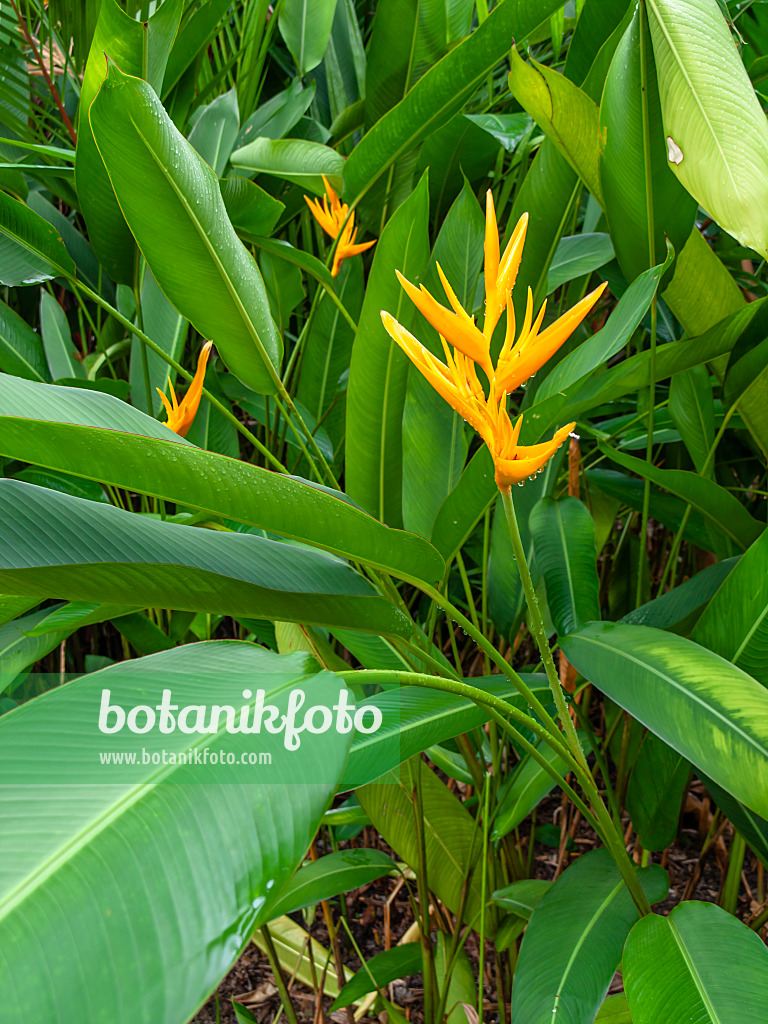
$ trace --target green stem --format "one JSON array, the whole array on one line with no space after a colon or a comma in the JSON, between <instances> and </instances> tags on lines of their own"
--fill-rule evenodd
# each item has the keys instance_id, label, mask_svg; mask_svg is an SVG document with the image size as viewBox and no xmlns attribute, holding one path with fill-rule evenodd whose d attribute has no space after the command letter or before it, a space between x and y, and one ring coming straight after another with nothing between
<instances>
[{"instance_id":1,"label":"green stem","mask_svg":"<svg viewBox=\"0 0 768 1024\"><path fill-rule=\"evenodd\" d=\"M574 725L567 707L562 687L554 663L532 579L530 573L511 494L511 487L500 489L514 553L529 612L532 628L554 699L557 712L569 746L572 753L583 769L588 771L586 761Z\"/></svg>"},{"instance_id":2,"label":"green stem","mask_svg":"<svg viewBox=\"0 0 768 1024\"><path fill-rule=\"evenodd\" d=\"M336 673L342 680L353 682L393 683L420 686L452 693L465 697L487 710L489 715L564 790L609 850L624 880L641 915L650 914L650 906L640 884L634 867L627 854L622 837L616 828L601 798L590 772L562 744L562 736L557 730L554 736L536 720L499 697L460 681L418 673L397 672L390 670L359 670ZM584 800L545 758L539 749L511 724L508 719L514 720L557 751L578 780L592 805L591 811Z\"/></svg>"},{"instance_id":3,"label":"green stem","mask_svg":"<svg viewBox=\"0 0 768 1024\"><path fill-rule=\"evenodd\" d=\"M285 1014L290 1024L298 1024L298 1018L283 977L277 953L268 926L264 925L261 930L266 952Z\"/></svg>"}]
</instances>

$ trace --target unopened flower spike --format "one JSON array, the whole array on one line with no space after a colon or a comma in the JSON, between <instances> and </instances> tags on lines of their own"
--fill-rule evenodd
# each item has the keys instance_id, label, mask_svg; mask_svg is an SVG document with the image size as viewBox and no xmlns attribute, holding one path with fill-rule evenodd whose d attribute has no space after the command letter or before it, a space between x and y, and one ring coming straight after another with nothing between
<instances>
[{"instance_id":1,"label":"unopened flower spike","mask_svg":"<svg viewBox=\"0 0 768 1024\"><path fill-rule=\"evenodd\" d=\"M356 244L357 229L354 224L354 210L350 215L348 204L342 203L327 178L322 176L326 192L322 204L316 199L311 199L305 195L304 197L314 217L323 230L333 239L338 238L332 269L332 276L336 276L344 259L357 255L375 245L376 239L363 243Z\"/></svg>"},{"instance_id":2,"label":"unopened flower spike","mask_svg":"<svg viewBox=\"0 0 768 1024\"><path fill-rule=\"evenodd\" d=\"M522 414L513 427L506 408L506 395L523 383L550 359L592 309L605 288L603 284L542 332L546 302L534 319L532 292L528 290L527 307L521 331L516 340L516 324L511 295L520 265L528 223L527 213L520 218L502 256L500 250L495 209L490 191L486 201L485 274L486 308L482 332L461 304L441 268L437 268L450 308L440 304L423 285L418 288L398 273L401 285L428 322L439 332L446 362L434 355L388 313L381 311L384 328L441 396L481 435L493 458L496 482L502 492L536 474L550 459L577 424L573 422L559 429L551 440L533 445L519 445ZM506 336L495 368L490 357L490 341L504 309L507 313ZM475 364L481 366L488 379L488 395L478 377Z\"/></svg>"},{"instance_id":3,"label":"unopened flower spike","mask_svg":"<svg viewBox=\"0 0 768 1024\"><path fill-rule=\"evenodd\" d=\"M172 383L169 381L171 400L158 388L157 390L167 413L166 426L181 437L185 437L191 426L198 410L202 394L207 364L213 342L208 340L204 345L199 355L196 372L185 395L179 403Z\"/></svg>"}]
</instances>

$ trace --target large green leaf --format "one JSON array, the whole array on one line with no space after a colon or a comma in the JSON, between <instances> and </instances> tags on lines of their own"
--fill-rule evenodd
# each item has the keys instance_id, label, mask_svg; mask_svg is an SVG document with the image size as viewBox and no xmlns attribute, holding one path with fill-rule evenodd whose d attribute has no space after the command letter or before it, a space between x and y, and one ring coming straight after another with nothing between
<instances>
[{"instance_id":1,"label":"large green leaf","mask_svg":"<svg viewBox=\"0 0 768 1024\"><path fill-rule=\"evenodd\" d=\"M742 557L711 600L692 633L692 639L737 665L768 688L768 530L764 532Z\"/></svg>"},{"instance_id":2,"label":"large green leaf","mask_svg":"<svg viewBox=\"0 0 768 1024\"><path fill-rule=\"evenodd\" d=\"M46 291L40 293L40 316L41 332L51 377L55 380L66 378L85 377L85 371L82 362L76 358L70 329L66 314L54 297Z\"/></svg>"},{"instance_id":3,"label":"large green leaf","mask_svg":"<svg viewBox=\"0 0 768 1024\"><path fill-rule=\"evenodd\" d=\"M614 256L614 247L609 235L601 232L589 232L561 238L549 268L547 279L547 294L549 295L568 282L591 273L608 263Z\"/></svg>"},{"instance_id":4,"label":"large green leaf","mask_svg":"<svg viewBox=\"0 0 768 1024\"><path fill-rule=\"evenodd\" d=\"M278 26L281 34L295 62L300 75L304 75L318 65L322 60L328 44L337 0L286 0L280 9Z\"/></svg>"},{"instance_id":5,"label":"large green leaf","mask_svg":"<svg viewBox=\"0 0 768 1024\"><path fill-rule=\"evenodd\" d=\"M521 946L513 987L511 1019L528 1024L543 1024L559 1019L577 1024L592 1024L620 961L625 940L639 915L627 887L607 850L601 849L582 856L561 875L534 908ZM651 903L663 899L668 890L668 878L663 869L655 865L638 871L641 884Z\"/></svg>"},{"instance_id":6,"label":"large green leaf","mask_svg":"<svg viewBox=\"0 0 768 1024\"><path fill-rule=\"evenodd\" d=\"M219 177L223 174L239 132L239 114L236 90L234 88L214 99L207 107L195 123L188 137L190 143L212 168Z\"/></svg>"},{"instance_id":7,"label":"large green leaf","mask_svg":"<svg viewBox=\"0 0 768 1024\"><path fill-rule=\"evenodd\" d=\"M305 140L258 138L231 154L231 165L257 173L263 173L281 178L321 196L325 193L323 174L335 189L340 190L344 163L343 157L333 149L319 143Z\"/></svg>"},{"instance_id":8,"label":"large green leaf","mask_svg":"<svg viewBox=\"0 0 768 1024\"><path fill-rule=\"evenodd\" d=\"M418 973L423 969L422 944L415 940L404 944L399 944L374 955L361 967L344 987L329 1009L334 1011L358 1001L369 992L373 992L378 988L384 988L392 982L398 979Z\"/></svg>"},{"instance_id":9,"label":"large green leaf","mask_svg":"<svg viewBox=\"0 0 768 1024\"><path fill-rule=\"evenodd\" d=\"M0 301L0 371L33 381L46 382L51 379L41 337L12 309L4 303Z\"/></svg>"},{"instance_id":10,"label":"large green leaf","mask_svg":"<svg viewBox=\"0 0 768 1024\"><path fill-rule=\"evenodd\" d=\"M9 688L23 671L56 648L76 627L60 629L40 636L29 635L40 622L52 613L55 609L45 608L0 625L0 694Z\"/></svg>"},{"instance_id":11,"label":"large green leaf","mask_svg":"<svg viewBox=\"0 0 768 1024\"><path fill-rule=\"evenodd\" d=\"M624 347L643 319L654 298L660 281L673 256L672 250L668 248L665 262L647 270L634 281L622 296L604 327L558 362L542 383L534 398L534 405L574 385L616 354Z\"/></svg>"},{"instance_id":12,"label":"large green leaf","mask_svg":"<svg viewBox=\"0 0 768 1024\"><path fill-rule=\"evenodd\" d=\"M586 622L600 618L599 587L596 565L595 532L592 518L586 506L576 498L568 497L557 500L545 496L532 510L529 523L533 541L536 561L545 581L548 608L557 634L569 633Z\"/></svg>"},{"instance_id":13,"label":"large green leaf","mask_svg":"<svg viewBox=\"0 0 768 1024\"><path fill-rule=\"evenodd\" d=\"M0 718L1 803L4 826L1 836L0 913L3 931L4 1014L8 1021L23 1021L40 1014L48 1021L127 1024L140 1020L184 1024L231 966L257 925L268 918L270 904L300 862L331 797L350 739L334 731L302 738L301 751L285 751L282 735L258 734L255 749L271 754L272 765L252 768L248 780L222 765L205 769L168 763L109 769L100 763L100 752L128 747L124 733L107 736L96 727L103 688L130 706L155 702L164 687L182 704L210 704L213 699L243 706L243 681L256 679L268 702L286 711L291 689L307 687L316 701L333 703L339 693L339 682L302 654L280 657L252 645L229 641L188 646L87 675ZM134 749L192 755L195 750L226 750L235 757L254 751L254 735L225 732L220 718L218 731L205 735L184 733L133 735ZM40 970L52 983L38 985Z\"/></svg>"},{"instance_id":14,"label":"large green leaf","mask_svg":"<svg viewBox=\"0 0 768 1024\"><path fill-rule=\"evenodd\" d=\"M667 238L677 250L684 245L694 225L696 204L670 171L667 161L657 83L646 19L639 6L615 53L607 77L600 107L601 146L599 171L607 218L619 262L629 282L658 261L664 252ZM649 222L653 233L649 238Z\"/></svg>"},{"instance_id":15,"label":"large green leaf","mask_svg":"<svg viewBox=\"0 0 768 1024\"><path fill-rule=\"evenodd\" d=\"M560 641L567 657L583 676L716 782L762 816L768 818L768 692L758 682L717 655L684 638L652 628L610 623L593 623Z\"/></svg>"},{"instance_id":16,"label":"large green leaf","mask_svg":"<svg viewBox=\"0 0 768 1024\"><path fill-rule=\"evenodd\" d=\"M482 24L465 40L451 50L415 84L400 102L381 117L355 148L344 167L344 192L349 201L357 201L393 163L453 117L489 73L506 54L513 39L523 39L561 5L555 0L518 0L498 4Z\"/></svg>"},{"instance_id":17,"label":"large green leaf","mask_svg":"<svg viewBox=\"0 0 768 1024\"><path fill-rule=\"evenodd\" d=\"M709 453L715 436L715 418L714 401L709 372L706 366L702 365L674 375L670 383L669 402L669 411L675 425L680 434L697 471L702 473L709 460ZM708 475L712 473L711 462Z\"/></svg>"},{"instance_id":18,"label":"large green leaf","mask_svg":"<svg viewBox=\"0 0 768 1024\"><path fill-rule=\"evenodd\" d=\"M713 218L744 245L765 254L768 249L768 221L764 212L768 203L768 125L720 8L713 0L649 0L647 4L670 167L688 191Z\"/></svg>"},{"instance_id":19,"label":"large green leaf","mask_svg":"<svg viewBox=\"0 0 768 1024\"><path fill-rule=\"evenodd\" d=\"M403 99L408 90L415 43L418 30L419 4L413 0L389 0L388 3L378 5L371 33L366 65L365 82L365 124L367 129Z\"/></svg>"},{"instance_id":20,"label":"large green leaf","mask_svg":"<svg viewBox=\"0 0 768 1024\"><path fill-rule=\"evenodd\" d=\"M62 275L75 275L75 265L55 228L23 203L0 191L0 284L11 286L37 283Z\"/></svg>"},{"instance_id":21,"label":"large green leaf","mask_svg":"<svg viewBox=\"0 0 768 1024\"><path fill-rule=\"evenodd\" d=\"M688 784L690 766L683 757L652 733L646 733L632 769L626 795L626 807L642 848L653 851L663 851L673 842L677 834L683 796Z\"/></svg>"},{"instance_id":22,"label":"large green leaf","mask_svg":"<svg viewBox=\"0 0 768 1024\"><path fill-rule=\"evenodd\" d=\"M598 150L599 134L598 107L592 99L565 76L542 64L537 63L527 64L513 46L511 58L511 68L508 81L511 92L558 148L598 201L603 203L598 171Z\"/></svg>"},{"instance_id":23,"label":"large green leaf","mask_svg":"<svg viewBox=\"0 0 768 1024\"><path fill-rule=\"evenodd\" d=\"M463 420L438 394L415 367L410 367L403 422L403 520L406 528L429 537L440 505L457 484L466 460L468 440ZM484 222L479 205L467 181L445 218L433 250L426 276L426 285L434 294L443 292L436 269L438 263L450 282L459 300L466 309L472 307L482 259ZM424 343L442 356L436 342L425 336Z\"/></svg>"},{"instance_id":24,"label":"large green leaf","mask_svg":"<svg viewBox=\"0 0 768 1024\"><path fill-rule=\"evenodd\" d=\"M631 624L644 625L664 629L675 627L692 617L701 614L706 603L712 598L723 582L738 563L740 556L735 556L709 566L683 583L657 598L629 612L621 621Z\"/></svg>"},{"instance_id":25,"label":"large green leaf","mask_svg":"<svg viewBox=\"0 0 768 1024\"><path fill-rule=\"evenodd\" d=\"M356 790L359 800L375 827L400 857L416 871L419 864L415 811L413 796L417 776L421 792L428 878L428 886L452 912L456 913L461 902L463 890L467 887L464 920L472 923L480 909L481 885L481 840L476 832L476 824L467 810L425 764L415 758L379 781Z\"/></svg>"},{"instance_id":26,"label":"large green leaf","mask_svg":"<svg viewBox=\"0 0 768 1024\"><path fill-rule=\"evenodd\" d=\"M649 915L635 925L626 943L623 966L625 989L633 1021L643 1024L668 1024L672 1021L694 1021L698 1024L740 1024L760 1013L759 1007L768 1004L768 950L757 934L716 904L690 901L674 907L668 917Z\"/></svg>"},{"instance_id":27,"label":"large green leaf","mask_svg":"<svg viewBox=\"0 0 768 1024\"><path fill-rule=\"evenodd\" d=\"M338 625L387 634L410 635L407 619L346 564L334 558L260 536L218 532L148 519L116 508L13 480L0 480L0 511L9 525L0 541L0 587L6 592L46 597L52 594L76 601L98 601L296 621L309 624Z\"/></svg>"},{"instance_id":28,"label":"large green leaf","mask_svg":"<svg viewBox=\"0 0 768 1024\"><path fill-rule=\"evenodd\" d=\"M382 851L374 849L349 849L328 854L311 863L301 867L280 894L278 900L271 909L271 916L277 917L287 914L338 895L349 892L373 881L393 871L394 865L391 857Z\"/></svg>"},{"instance_id":29,"label":"large green leaf","mask_svg":"<svg viewBox=\"0 0 768 1024\"><path fill-rule=\"evenodd\" d=\"M325 548L333 553L361 561L409 579L433 582L441 577L445 567L440 556L428 542L414 535L389 529L353 505L343 494L317 487L302 479L273 473L243 461L200 450L153 419L104 393L36 384L0 374L0 452L28 462L97 480L210 512Z\"/></svg>"},{"instance_id":30,"label":"large green leaf","mask_svg":"<svg viewBox=\"0 0 768 1024\"><path fill-rule=\"evenodd\" d=\"M414 307L395 275L397 269L411 281L420 279L425 271L429 253L427 233L429 210L426 174L412 195L394 212L377 244L352 352L347 399L346 450L346 487L351 497L375 516L395 527L402 522L402 425L409 361L383 327L380 311L385 310L408 328L414 319Z\"/></svg>"},{"instance_id":31,"label":"large green leaf","mask_svg":"<svg viewBox=\"0 0 768 1024\"><path fill-rule=\"evenodd\" d=\"M282 345L271 316L264 285L255 260L239 240L227 216L216 175L175 128L149 84L124 74L111 62L109 72L90 110L90 125L124 215L158 284L178 311L189 320L205 338L212 339L231 371L255 391L271 392L275 389Z\"/></svg>"},{"instance_id":32,"label":"large green leaf","mask_svg":"<svg viewBox=\"0 0 768 1024\"><path fill-rule=\"evenodd\" d=\"M116 282L133 283L135 246L95 143L88 117L89 110L107 71L106 58L112 59L125 74L146 77L156 90L160 90L167 60L177 32L184 5L180 0L166 0L146 22L134 19L114 0L102 0L81 87L75 169L75 180L80 206L87 223L91 244L108 273Z\"/></svg>"},{"instance_id":33,"label":"large green leaf","mask_svg":"<svg viewBox=\"0 0 768 1024\"><path fill-rule=\"evenodd\" d=\"M529 753L523 758L499 793L499 802L493 824L491 835L493 841L499 840L522 822L557 784L550 773L543 768L539 761L534 760ZM537 748L542 758L563 778L567 772L567 766L556 750L544 741L539 741Z\"/></svg>"}]
</instances>

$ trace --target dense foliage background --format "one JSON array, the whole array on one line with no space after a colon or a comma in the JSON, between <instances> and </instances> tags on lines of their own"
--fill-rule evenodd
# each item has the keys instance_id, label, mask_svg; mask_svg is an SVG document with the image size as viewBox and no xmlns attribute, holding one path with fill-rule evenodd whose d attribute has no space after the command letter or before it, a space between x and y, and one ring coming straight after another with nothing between
<instances>
[{"instance_id":1,"label":"dense foliage background","mask_svg":"<svg viewBox=\"0 0 768 1024\"><path fill-rule=\"evenodd\" d=\"M761 0L326 0L0 1L0 922L0 999L7 1022L181 1022L193 1017L253 940L272 973L244 1005L214 1001L197 1020L356 1019L422 1020L661 1024L758 1021L768 1003L768 533L768 121L768 12ZM490 189L503 249L524 213L528 235L511 302L519 331L546 300L544 329L600 284L608 285L589 314L508 403L529 446L576 420L569 443L513 494L522 547L538 599L527 601L489 449L411 363L381 323L384 309L441 359L439 334L402 289L396 270L446 302L438 264L464 310L481 319L487 281L486 195ZM95 728L104 689L123 707L154 703L169 685L180 704L242 704L248 684L283 711L297 684L331 707L341 686L383 718L380 731L307 736L302 757L286 757L279 737L258 736L272 768L195 775L173 765L104 766L104 750L190 751L201 741L186 734L107 737ZM534 634L541 612L563 689L550 687ZM330 239L307 201L337 196L339 237ZM166 427L165 397L188 389L179 434ZM254 740L220 729L207 740L248 754ZM494 358L504 343L503 324L490 339Z\"/></svg>"}]
</instances>

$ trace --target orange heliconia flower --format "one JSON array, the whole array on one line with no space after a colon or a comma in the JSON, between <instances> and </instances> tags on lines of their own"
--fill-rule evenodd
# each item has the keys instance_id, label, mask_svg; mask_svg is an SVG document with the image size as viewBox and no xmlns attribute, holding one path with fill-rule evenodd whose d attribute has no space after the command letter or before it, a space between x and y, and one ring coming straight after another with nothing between
<instances>
[{"instance_id":1,"label":"orange heliconia flower","mask_svg":"<svg viewBox=\"0 0 768 1024\"><path fill-rule=\"evenodd\" d=\"M169 379L169 386L171 397L171 402L159 388L157 389L167 413L166 426L181 437L185 437L192 424L199 407L201 398L207 364L213 342L208 340L203 347L199 355L197 367L194 377L186 393L179 404L173 385Z\"/></svg>"},{"instance_id":2,"label":"orange heliconia flower","mask_svg":"<svg viewBox=\"0 0 768 1024\"><path fill-rule=\"evenodd\" d=\"M348 204L342 203L324 174L323 181L326 191L322 204L316 199L311 199L305 195L304 197L314 217L323 230L332 238L336 239L341 232L335 252L331 275L336 276L344 259L357 255L375 245L376 239L365 243L355 244L357 229L354 224L354 211L347 217L349 210Z\"/></svg>"},{"instance_id":3,"label":"orange heliconia flower","mask_svg":"<svg viewBox=\"0 0 768 1024\"><path fill-rule=\"evenodd\" d=\"M385 310L381 314L385 329L435 389L480 434L492 454L498 487L505 491L514 483L521 483L545 465L575 426L573 422L559 429L550 441L530 446L518 445L522 414L513 426L506 408L506 396L533 375L554 354L592 309L606 286L601 285L540 334L546 302L534 321L532 292L529 288L526 314L520 336L515 340L516 327L511 295L520 264L528 223L528 214L522 215L501 257L496 217L491 191L487 193L484 253L486 308L482 332L461 305L439 266L438 272L451 309L442 305L422 286L418 288L398 273L402 286L425 318L439 333L446 361L439 360ZM506 306L507 314L506 337L495 367L490 356L491 337ZM488 395L478 376L475 363L481 367L488 380Z\"/></svg>"}]
</instances>

